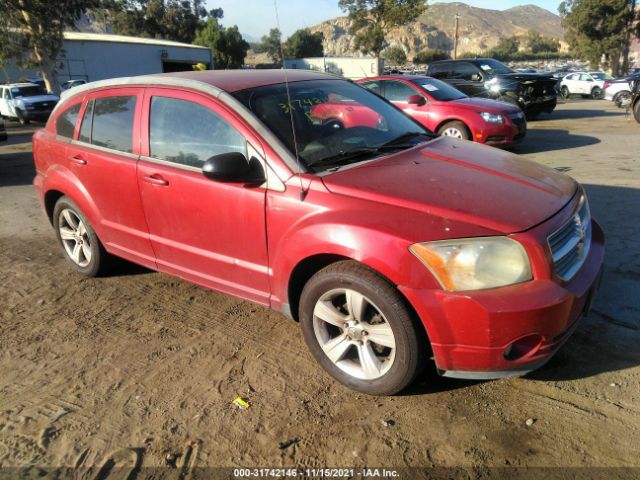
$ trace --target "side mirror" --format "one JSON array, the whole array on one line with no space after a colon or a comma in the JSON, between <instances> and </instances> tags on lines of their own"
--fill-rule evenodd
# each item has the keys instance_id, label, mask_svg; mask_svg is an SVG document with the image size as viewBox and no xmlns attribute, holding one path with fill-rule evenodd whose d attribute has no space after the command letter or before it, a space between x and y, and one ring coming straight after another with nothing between
<instances>
[{"instance_id":1,"label":"side mirror","mask_svg":"<svg viewBox=\"0 0 640 480\"><path fill-rule=\"evenodd\" d=\"M416 94L411 96L407 99L407 103L411 105L421 106L426 104L426 100L422 95Z\"/></svg>"},{"instance_id":2,"label":"side mirror","mask_svg":"<svg viewBox=\"0 0 640 480\"><path fill-rule=\"evenodd\" d=\"M263 184L266 180L264 169L260 162L257 158L253 157L248 161L244 154L237 152L230 152L213 156L204 162L202 169L204 176L214 181L234 183L257 184Z\"/></svg>"}]
</instances>

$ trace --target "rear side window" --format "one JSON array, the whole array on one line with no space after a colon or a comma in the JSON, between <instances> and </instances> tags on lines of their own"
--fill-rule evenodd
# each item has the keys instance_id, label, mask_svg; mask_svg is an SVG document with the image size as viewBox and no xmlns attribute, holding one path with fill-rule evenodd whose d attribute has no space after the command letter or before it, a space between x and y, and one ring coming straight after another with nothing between
<instances>
[{"instance_id":1,"label":"rear side window","mask_svg":"<svg viewBox=\"0 0 640 480\"><path fill-rule=\"evenodd\" d=\"M150 156L158 159L200 168L207 159L218 154L233 152L246 153L246 139L218 114L206 107L196 103L179 99L164 97L153 97L151 101L150 120Z\"/></svg>"},{"instance_id":2,"label":"rear side window","mask_svg":"<svg viewBox=\"0 0 640 480\"><path fill-rule=\"evenodd\" d=\"M81 106L81 102L64 111L56 120L56 134L62 137L69 138L69 139L73 138L75 127Z\"/></svg>"},{"instance_id":3,"label":"rear side window","mask_svg":"<svg viewBox=\"0 0 640 480\"><path fill-rule=\"evenodd\" d=\"M384 95L387 100L397 102L406 102L410 96L417 94L417 91L408 85L402 82L396 81L384 81Z\"/></svg>"},{"instance_id":4,"label":"rear side window","mask_svg":"<svg viewBox=\"0 0 640 480\"><path fill-rule=\"evenodd\" d=\"M376 81L369 81L371 82L366 82L362 83L363 86L370 90L379 95L382 95L381 89L380 82Z\"/></svg>"},{"instance_id":5,"label":"rear side window","mask_svg":"<svg viewBox=\"0 0 640 480\"><path fill-rule=\"evenodd\" d=\"M130 153L132 152L132 138L133 126L136 102L136 96L114 96L95 99L93 111L93 118L91 139L91 143L95 145L120 151Z\"/></svg>"}]
</instances>

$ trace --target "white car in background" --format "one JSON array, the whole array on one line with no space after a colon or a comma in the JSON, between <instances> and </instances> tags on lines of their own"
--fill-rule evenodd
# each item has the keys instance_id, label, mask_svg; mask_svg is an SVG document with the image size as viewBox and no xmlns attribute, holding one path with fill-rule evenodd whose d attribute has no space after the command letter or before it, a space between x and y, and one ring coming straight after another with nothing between
<instances>
[{"instance_id":1,"label":"white car in background","mask_svg":"<svg viewBox=\"0 0 640 480\"><path fill-rule=\"evenodd\" d=\"M45 121L59 100L58 96L52 94L48 94L45 89L38 85L33 83L14 83L16 84L0 85L0 115L3 117L16 119L22 124L27 124L32 120L36 120Z\"/></svg>"},{"instance_id":2,"label":"white car in background","mask_svg":"<svg viewBox=\"0 0 640 480\"><path fill-rule=\"evenodd\" d=\"M590 97L595 99L602 98L605 81L614 79L610 75L604 72L597 72L576 72L566 75L562 80L560 84L560 93L563 98L568 98L572 95L578 94L584 97Z\"/></svg>"},{"instance_id":3,"label":"white car in background","mask_svg":"<svg viewBox=\"0 0 640 480\"><path fill-rule=\"evenodd\" d=\"M604 89L604 99L612 101L619 107L624 107L630 104L631 96L632 96L631 92L633 89L633 84L636 80L640 80L640 73L635 73L625 77L605 82Z\"/></svg>"}]
</instances>

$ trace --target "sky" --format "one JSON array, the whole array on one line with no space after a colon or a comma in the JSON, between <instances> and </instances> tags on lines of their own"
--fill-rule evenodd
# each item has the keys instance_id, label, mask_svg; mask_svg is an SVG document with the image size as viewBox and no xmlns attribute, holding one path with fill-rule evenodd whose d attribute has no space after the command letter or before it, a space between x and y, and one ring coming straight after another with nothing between
<instances>
[{"instance_id":1,"label":"sky","mask_svg":"<svg viewBox=\"0 0 640 480\"><path fill-rule=\"evenodd\" d=\"M222 23L226 26L237 25L242 34L249 37L249 41L258 40L272 28L277 28L274 2L278 4L279 26L285 37L291 35L295 30L315 25L323 21L343 14L338 6L338 0L207 0L207 5L210 9L219 7L224 10L224 17ZM524 4L534 4L558 14L557 10L560 0L468 0L463 2L481 8L488 8L501 10ZM427 3L438 3L433 0ZM439 0L449 2L454 0Z\"/></svg>"}]
</instances>

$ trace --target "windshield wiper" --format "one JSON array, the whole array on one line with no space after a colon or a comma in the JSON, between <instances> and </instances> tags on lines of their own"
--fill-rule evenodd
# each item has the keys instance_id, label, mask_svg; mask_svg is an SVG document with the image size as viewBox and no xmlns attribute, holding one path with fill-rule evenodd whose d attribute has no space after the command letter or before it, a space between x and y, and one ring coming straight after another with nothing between
<instances>
[{"instance_id":1,"label":"windshield wiper","mask_svg":"<svg viewBox=\"0 0 640 480\"><path fill-rule=\"evenodd\" d=\"M392 147L395 148L405 147L404 141L405 142L415 137L422 137L433 138L426 133L422 132L408 132L397 137L377 147L377 149L384 149ZM414 144L409 144L405 146L414 146L422 142L418 142Z\"/></svg>"},{"instance_id":2,"label":"windshield wiper","mask_svg":"<svg viewBox=\"0 0 640 480\"><path fill-rule=\"evenodd\" d=\"M308 164L311 168L320 166L330 168L348 164L357 159L368 156L372 158L387 150L394 149L403 149L413 147L422 142L412 143L405 143L406 141L418 136L422 137L433 138L425 132L408 132L385 143L376 147L357 149L342 152L336 155L330 156Z\"/></svg>"}]
</instances>

